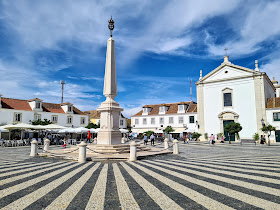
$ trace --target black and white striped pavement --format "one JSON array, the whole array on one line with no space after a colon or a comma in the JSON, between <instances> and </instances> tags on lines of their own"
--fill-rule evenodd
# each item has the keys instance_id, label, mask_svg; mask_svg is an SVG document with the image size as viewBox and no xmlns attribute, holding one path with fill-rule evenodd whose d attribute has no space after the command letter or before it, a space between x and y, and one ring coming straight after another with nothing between
<instances>
[{"instance_id":1,"label":"black and white striped pavement","mask_svg":"<svg viewBox=\"0 0 280 210\"><path fill-rule=\"evenodd\" d=\"M230 158L225 155L214 158L207 157L203 158L183 158L170 155L162 157L132 162L89 162L85 164L80 164L75 162L52 160L41 157L40 161L32 159L22 161L0 160L0 209L121 209L280 209L280 156L237 156Z\"/></svg>"}]
</instances>

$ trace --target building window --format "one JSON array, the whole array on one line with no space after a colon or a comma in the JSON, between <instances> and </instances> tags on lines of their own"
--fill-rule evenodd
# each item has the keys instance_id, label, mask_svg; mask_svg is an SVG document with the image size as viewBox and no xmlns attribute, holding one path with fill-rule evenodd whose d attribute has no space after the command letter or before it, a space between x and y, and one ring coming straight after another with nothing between
<instances>
[{"instance_id":1,"label":"building window","mask_svg":"<svg viewBox=\"0 0 280 210\"><path fill-rule=\"evenodd\" d=\"M35 114L34 116L34 120L40 120L41 119L41 115L39 114Z\"/></svg>"},{"instance_id":2,"label":"building window","mask_svg":"<svg viewBox=\"0 0 280 210\"><path fill-rule=\"evenodd\" d=\"M155 118L151 118L151 124L155 124Z\"/></svg>"},{"instance_id":3,"label":"building window","mask_svg":"<svg viewBox=\"0 0 280 210\"><path fill-rule=\"evenodd\" d=\"M232 94L230 93L224 93L224 107L232 106Z\"/></svg>"},{"instance_id":4,"label":"building window","mask_svg":"<svg viewBox=\"0 0 280 210\"><path fill-rule=\"evenodd\" d=\"M135 119L135 125L138 125L139 123L139 119Z\"/></svg>"},{"instance_id":5,"label":"building window","mask_svg":"<svg viewBox=\"0 0 280 210\"><path fill-rule=\"evenodd\" d=\"M15 113L14 118L14 122L21 122L22 120L22 113Z\"/></svg>"},{"instance_id":6,"label":"building window","mask_svg":"<svg viewBox=\"0 0 280 210\"><path fill-rule=\"evenodd\" d=\"M182 117L177 118L179 119L179 124L183 124L184 122L184 118Z\"/></svg>"},{"instance_id":7,"label":"building window","mask_svg":"<svg viewBox=\"0 0 280 210\"><path fill-rule=\"evenodd\" d=\"M72 124L72 117L70 116L68 117L67 118L67 124Z\"/></svg>"},{"instance_id":8,"label":"building window","mask_svg":"<svg viewBox=\"0 0 280 210\"><path fill-rule=\"evenodd\" d=\"M147 123L147 119L145 118L143 118L143 125L146 125Z\"/></svg>"},{"instance_id":9,"label":"building window","mask_svg":"<svg viewBox=\"0 0 280 210\"><path fill-rule=\"evenodd\" d=\"M124 125L124 121L122 120L120 120L120 125L123 126Z\"/></svg>"},{"instance_id":10,"label":"building window","mask_svg":"<svg viewBox=\"0 0 280 210\"><path fill-rule=\"evenodd\" d=\"M189 123L194 123L194 116L189 116Z\"/></svg>"},{"instance_id":11,"label":"building window","mask_svg":"<svg viewBox=\"0 0 280 210\"><path fill-rule=\"evenodd\" d=\"M36 107L35 105L36 109L40 109L41 107L41 103L40 102L36 102Z\"/></svg>"},{"instance_id":12,"label":"building window","mask_svg":"<svg viewBox=\"0 0 280 210\"><path fill-rule=\"evenodd\" d=\"M164 124L164 118L162 116L160 119L160 124Z\"/></svg>"},{"instance_id":13,"label":"building window","mask_svg":"<svg viewBox=\"0 0 280 210\"><path fill-rule=\"evenodd\" d=\"M165 112L165 107L164 106L160 106L159 109L160 112Z\"/></svg>"},{"instance_id":14,"label":"building window","mask_svg":"<svg viewBox=\"0 0 280 210\"><path fill-rule=\"evenodd\" d=\"M58 120L58 116L57 115L53 115L52 118L51 118L53 123L56 123Z\"/></svg>"},{"instance_id":15,"label":"building window","mask_svg":"<svg viewBox=\"0 0 280 210\"><path fill-rule=\"evenodd\" d=\"M173 117L169 117L169 124L173 124Z\"/></svg>"},{"instance_id":16,"label":"building window","mask_svg":"<svg viewBox=\"0 0 280 210\"><path fill-rule=\"evenodd\" d=\"M184 111L184 105L179 105L179 111Z\"/></svg>"},{"instance_id":17,"label":"building window","mask_svg":"<svg viewBox=\"0 0 280 210\"><path fill-rule=\"evenodd\" d=\"M72 112L72 106L68 106L68 112Z\"/></svg>"},{"instance_id":18,"label":"building window","mask_svg":"<svg viewBox=\"0 0 280 210\"><path fill-rule=\"evenodd\" d=\"M81 124L85 124L85 117L81 117Z\"/></svg>"},{"instance_id":19,"label":"building window","mask_svg":"<svg viewBox=\"0 0 280 210\"><path fill-rule=\"evenodd\" d=\"M273 115L273 120L276 121L280 121L280 112L274 112Z\"/></svg>"}]
</instances>

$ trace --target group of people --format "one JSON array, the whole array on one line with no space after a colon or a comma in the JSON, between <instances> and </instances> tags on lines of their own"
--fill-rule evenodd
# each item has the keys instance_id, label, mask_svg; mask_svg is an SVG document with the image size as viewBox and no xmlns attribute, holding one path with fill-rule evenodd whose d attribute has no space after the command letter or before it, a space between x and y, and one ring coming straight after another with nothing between
<instances>
[{"instance_id":1,"label":"group of people","mask_svg":"<svg viewBox=\"0 0 280 210\"><path fill-rule=\"evenodd\" d=\"M211 134L210 138L210 142L209 143L213 145L216 143L214 134ZM225 139L225 135L223 133L220 137L220 142L223 143L224 143ZM217 135L217 142L219 139L219 135Z\"/></svg>"},{"instance_id":2,"label":"group of people","mask_svg":"<svg viewBox=\"0 0 280 210\"><path fill-rule=\"evenodd\" d=\"M151 138L148 138L147 134L144 134L144 145L147 145L148 144L148 140L150 139L151 145L155 146L154 145L155 141L155 137L153 133L150 137Z\"/></svg>"},{"instance_id":3,"label":"group of people","mask_svg":"<svg viewBox=\"0 0 280 210\"><path fill-rule=\"evenodd\" d=\"M266 140L265 135L261 135L260 142L260 144L266 144Z\"/></svg>"}]
</instances>

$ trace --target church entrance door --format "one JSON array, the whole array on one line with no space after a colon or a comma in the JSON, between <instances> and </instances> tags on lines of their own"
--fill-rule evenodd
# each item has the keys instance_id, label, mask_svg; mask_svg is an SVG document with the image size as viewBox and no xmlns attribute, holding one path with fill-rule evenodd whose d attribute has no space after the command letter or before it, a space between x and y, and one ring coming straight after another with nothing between
<instances>
[{"instance_id":1,"label":"church entrance door","mask_svg":"<svg viewBox=\"0 0 280 210\"><path fill-rule=\"evenodd\" d=\"M225 140L225 141L229 141L229 138L230 138L231 141L235 141L235 137L236 136L232 135L229 137L229 134L229 133L225 131L225 129L224 130ZM225 126L230 123L235 121L233 120L224 120L223 123L223 128L225 128Z\"/></svg>"},{"instance_id":2,"label":"church entrance door","mask_svg":"<svg viewBox=\"0 0 280 210\"><path fill-rule=\"evenodd\" d=\"M276 142L280 142L280 130L276 130L275 133L276 138Z\"/></svg>"}]
</instances>

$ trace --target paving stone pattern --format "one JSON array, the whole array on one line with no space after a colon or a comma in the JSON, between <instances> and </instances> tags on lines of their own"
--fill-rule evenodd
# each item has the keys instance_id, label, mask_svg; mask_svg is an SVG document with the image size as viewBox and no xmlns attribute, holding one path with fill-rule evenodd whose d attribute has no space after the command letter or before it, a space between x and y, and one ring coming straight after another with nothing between
<instances>
[{"instance_id":1,"label":"paving stone pattern","mask_svg":"<svg viewBox=\"0 0 280 210\"><path fill-rule=\"evenodd\" d=\"M149 158L134 162L88 162L84 164L58 159L53 159L42 157L28 158L28 148L0 148L0 163L0 209L138 209L244 209L280 209L280 160L279 147L245 146L233 145L220 145L194 144L186 145L180 144L181 155L168 155Z\"/></svg>"}]
</instances>

